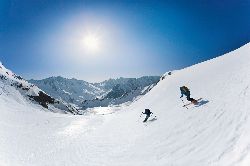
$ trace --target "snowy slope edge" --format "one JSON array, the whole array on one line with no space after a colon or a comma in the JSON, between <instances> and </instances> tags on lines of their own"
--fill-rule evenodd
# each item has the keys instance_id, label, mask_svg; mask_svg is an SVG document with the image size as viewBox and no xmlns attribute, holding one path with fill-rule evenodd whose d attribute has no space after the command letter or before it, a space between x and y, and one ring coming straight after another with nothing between
<instances>
[{"instance_id":1,"label":"snowy slope edge","mask_svg":"<svg viewBox=\"0 0 250 166\"><path fill-rule=\"evenodd\" d=\"M14 87L22 96L28 100L32 101L33 103L38 104L47 109L53 112L69 113L74 114L79 114L79 111L73 106L63 101L60 101L53 98L40 89L36 86L28 82L24 79L21 76L17 75L10 70L4 67L4 66L0 61L0 80L2 87L0 88L5 89L10 89L6 87ZM4 89L3 92L5 92Z\"/></svg>"}]
</instances>

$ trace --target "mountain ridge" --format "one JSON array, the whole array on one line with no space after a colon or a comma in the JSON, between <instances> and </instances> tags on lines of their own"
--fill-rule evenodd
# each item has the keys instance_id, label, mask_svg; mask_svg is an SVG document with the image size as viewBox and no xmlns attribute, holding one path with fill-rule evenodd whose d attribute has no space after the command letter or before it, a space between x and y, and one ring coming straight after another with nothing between
<instances>
[{"instance_id":1,"label":"mountain ridge","mask_svg":"<svg viewBox=\"0 0 250 166\"><path fill-rule=\"evenodd\" d=\"M78 110L73 106L63 101L55 99L33 84L32 84L27 81L22 77L16 74L10 70L4 67L4 66L0 61L0 79L1 87L3 92L5 91L8 93L20 93L20 95L24 97L25 100L30 101L41 106L46 109L52 112L59 112L64 113L79 114ZM16 92L13 91L18 91Z\"/></svg>"},{"instance_id":2,"label":"mountain ridge","mask_svg":"<svg viewBox=\"0 0 250 166\"><path fill-rule=\"evenodd\" d=\"M74 78L70 79L60 76L55 77L50 77L45 79L39 80L30 79L29 82L33 83L55 98L61 99L67 102L72 103L79 107L85 109L90 107L101 106L107 106L110 104L120 104L124 102L131 101L139 95L145 94L145 92L138 93L133 93L134 95L129 98L123 99L115 102L110 100L112 99L110 98L118 100L117 98L121 97L126 94L135 91L142 90L146 87L155 84L160 80L160 76L145 76L138 78L126 78L122 77L114 79L110 79L97 83L90 83L86 81L82 80L78 80ZM104 102L103 99L109 99Z\"/></svg>"}]
</instances>

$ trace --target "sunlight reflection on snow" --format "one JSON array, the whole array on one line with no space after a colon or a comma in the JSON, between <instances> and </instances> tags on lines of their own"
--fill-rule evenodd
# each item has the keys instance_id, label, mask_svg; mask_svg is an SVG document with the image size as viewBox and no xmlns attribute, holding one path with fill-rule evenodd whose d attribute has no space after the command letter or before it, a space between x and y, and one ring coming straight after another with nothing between
<instances>
[{"instance_id":1,"label":"sunlight reflection on snow","mask_svg":"<svg viewBox=\"0 0 250 166\"><path fill-rule=\"evenodd\" d=\"M84 133L82 132L86 132L87 129L88 131L87 122L85 120L81 119L77 120L76 120L70 123L70 125L66 126L63 130L58 133L59 134L66 135L73 138L73 137L77 137L78 135Z\"/></svg>"},{"instance_id":2,"label":"sunlight reflection on snow","mask_svg":"<svg viewBox=\"0 0 250 166\"><path fill-rule=\"evenodd\" d=\"M97 107L93 108L87 109L87 113L90 114L102 115L106 115L114 113L115 110L114 107ZM119 110L118 108L117 110Z\"/></svg>"}]
</instances>

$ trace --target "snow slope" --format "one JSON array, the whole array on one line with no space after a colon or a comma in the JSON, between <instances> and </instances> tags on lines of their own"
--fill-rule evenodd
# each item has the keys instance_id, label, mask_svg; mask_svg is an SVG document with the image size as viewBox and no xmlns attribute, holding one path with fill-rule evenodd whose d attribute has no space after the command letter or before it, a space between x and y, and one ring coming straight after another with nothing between
<instances>
[{"instance_id":1,"label":"snow slope","mask_svg":"<svg viewBox=\"0 0 250 166\"><path fill-rule=\"evenodd\" d=\"M250 94L250 43L237 50L220 57L190 67L179 71L175 71L172 75L168 75L155 86L151 91L128 107L99 108L84 116L78 116L40 112L34 105L18 102L14 96L9 96L4 93L0 96L1 111L0 124L0 165L9 166L23 165L28 166L69 166L154 166L250 166L250 104L249 100ZM180 96L179 87L183 85L189 86L191 94L195 98L204 97L201 105L195 106L191 105L188 109L184 108ZM141 122L140 114L146 107L152 110L158 119L145 124ZM12 103L11 107L5 103ZM118 109L121 111L113 111Z\"/></svg>"},{"instance_id":2,"label":"snow slope","mask_svg":"<svg viewBox=\"0 0 250 166\"><path fill-rule=\"evenodd\" d=\"M36 86L30 83L25 80L20 76L17 75L10 70L4 67L0 61L0 87L3 92L7 94L11 94L18 93L15 91L17 91L24 97L20 100L27 100L30 102L36 103L53 112L68 113L76 114L80 113L75 107L71 105L66 103L67 102L57 100L51 97Z\"/></svg>"}]
</instances>

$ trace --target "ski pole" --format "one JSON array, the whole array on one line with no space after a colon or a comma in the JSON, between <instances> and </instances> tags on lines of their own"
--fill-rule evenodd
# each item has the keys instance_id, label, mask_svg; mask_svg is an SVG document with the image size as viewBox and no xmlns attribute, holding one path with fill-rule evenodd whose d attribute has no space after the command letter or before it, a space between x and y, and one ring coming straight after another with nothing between
<instances>
[{"instance_id":1,"label":"ski pole","mask_svg":"<svg viewBox=\"0 0 250 166\"><path fill-rule=\"evenodd\" d=\"M137 120L137 122L138 122L142 115L142 112Z\"/></svg>"},{"instance_id":2,"label":"ski pole","mask_svg":"<svg viewBox=\"0 0 250 166\"><path fill-rule=\"evenodd\" d=\"M184 101L182 100L184 99L181 99L183 104L185 105ZM187 108L189 107L185 106L186 109L189 109Z\"/></svg>"},{"instance_id":3,"label":"ski pole","mask_svg":"<svg viewBox=\"0 0 250 166\"><path fill-rule=\"evenodd\" d=\"M143 113L141 113L140 116L141 117Z\"/></svg>"}]
</instances>

